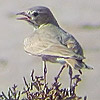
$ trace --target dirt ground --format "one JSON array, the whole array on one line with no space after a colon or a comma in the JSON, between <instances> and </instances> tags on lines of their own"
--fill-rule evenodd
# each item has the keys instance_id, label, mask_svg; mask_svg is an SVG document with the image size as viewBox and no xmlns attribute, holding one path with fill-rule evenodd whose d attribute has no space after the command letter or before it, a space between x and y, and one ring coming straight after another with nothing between
<instances>
[{"instance_id":1,"label":"dirt ground","mask_svg":"<svg viewBox=\"0 0 100 100\"><path fill-rule=\"evenodd\" d=\"M69 0L18 0L0 0L0 94L2 90L3 91L5 92L9 89L7 88L13 86L13 84L17 84L20 89L23 84L22 77L25 76L28 80L29 81L30 80L29 76L32 69L34 69L37 76L42 74L42 62L41 58L31 56L25 53L23 49L23 42L24 38L28 36L31 32L32 33L33 29L30 25L25 22L19 21L17 21L15 16L13 15L18 12L22 11L34 6L40 5L49 7L52 11L63 29L69 32L74 35L77 40L79 41L82 46L83 47L86 58L86 63L92 66L93 66L94 70L93 71L83 70L82 81L79 85L78 89L77 90L79 96L83 96L87 95L89 100L99 100L100 96L100 67L99 69L100 63L100 12L100 1L98 0ZM48 63L48 83L52 83L54 75L55 76L56 76L61 66L62 65ZM64 87L66 87L67 81L67 70L66 68L61 76L61 80L60 80L63 84Z\"/></svg>"}]
</instances>

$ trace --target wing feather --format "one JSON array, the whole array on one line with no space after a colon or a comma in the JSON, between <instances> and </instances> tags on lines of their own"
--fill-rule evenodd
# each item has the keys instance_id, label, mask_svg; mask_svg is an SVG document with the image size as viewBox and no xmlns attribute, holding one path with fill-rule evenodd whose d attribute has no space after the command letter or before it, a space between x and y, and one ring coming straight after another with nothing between
<instances>
[{"instance_id":1,"label":"wing feather","mask_svg":"<svg viewBox=\"0 0 100 100\"><path fill-rule=\"evenodd\" d=\"M56 40L52 39L49 38L48 40L47 38L45 39L42 38L42 39L37 35L35 36L26 38L24 41L24 46L25 44L24 49L25 51L33 55L40 56L49 55L50 56L64 58L74 58L80 60L84 58L82 56L77 54L70 49L66 46L61 44L58 40L54 39Z\"/></svg>"}]
</instances>

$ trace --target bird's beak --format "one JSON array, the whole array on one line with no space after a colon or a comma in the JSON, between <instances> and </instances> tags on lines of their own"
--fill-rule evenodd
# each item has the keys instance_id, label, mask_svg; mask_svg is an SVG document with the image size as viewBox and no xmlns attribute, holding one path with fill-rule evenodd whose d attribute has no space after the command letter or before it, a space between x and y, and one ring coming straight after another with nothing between
<instances>
[{"instance_id":1,"label":"bird's beak","mask_svg":"<svg viewBox=\"0 0 100 100\"><path fill-rule=\"evenodd\" d=\"M26 12L22 12L15 14L18 16L17 20L24 20L28 21L32 18L29 16L28 15ZM19 16L20 16L20 17L19 18Z\"/></svg>"}]
</instances>

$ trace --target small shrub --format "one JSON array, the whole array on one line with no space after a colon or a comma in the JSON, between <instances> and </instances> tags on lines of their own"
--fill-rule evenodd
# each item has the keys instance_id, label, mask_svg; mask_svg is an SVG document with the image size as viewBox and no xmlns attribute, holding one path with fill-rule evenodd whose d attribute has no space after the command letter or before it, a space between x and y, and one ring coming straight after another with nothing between
<instances>
[{"instance_id":1,"label":"small shrub","mask_svg":"<svg viewBox=\"0 0 100 100\"><path fill-rule=\"evenodd\" d=\"M23 77L24 81L24 87L22 91L21 91L17 89L17 85L13 84L15 85L11 88L9 88L7 95L3 92L2 92L0 96L0 100L86 100L87 98L86 96L82 99L82 97L78 96L77 97L76 88L78 85L78 84L81 80L80 75L77 75L73 76L72 68L70 66L69 69L70 87L68 88L69 87L65 88L61 88L61 83L58 81L60 77L59 77L64 67L61 70L57 77L54 78L54 82L51 85L51 87L49 87L47 81L46 82L47 76L47 70L45 65L44 71L44 75L42 76L35 76L34 73L34 69L31 73L31 82L28 83L25 77Z\"/></svg>"}]
</instances>

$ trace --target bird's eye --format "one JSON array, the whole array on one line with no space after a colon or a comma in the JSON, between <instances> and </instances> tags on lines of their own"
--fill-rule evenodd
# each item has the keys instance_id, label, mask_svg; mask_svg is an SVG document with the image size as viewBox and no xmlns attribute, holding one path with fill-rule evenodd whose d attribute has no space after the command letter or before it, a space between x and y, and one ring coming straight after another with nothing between
<instances>
[{"instance_id":1,"label":"bird's eye","mask_svg":"<svg viewBox=\"0 0 100 100\"><path fill-rule=\"evenodd\" d=\"M34 12L32 15L36 17L37 16L40 14L38 12Z\"/></svg>"}]
</instances>

